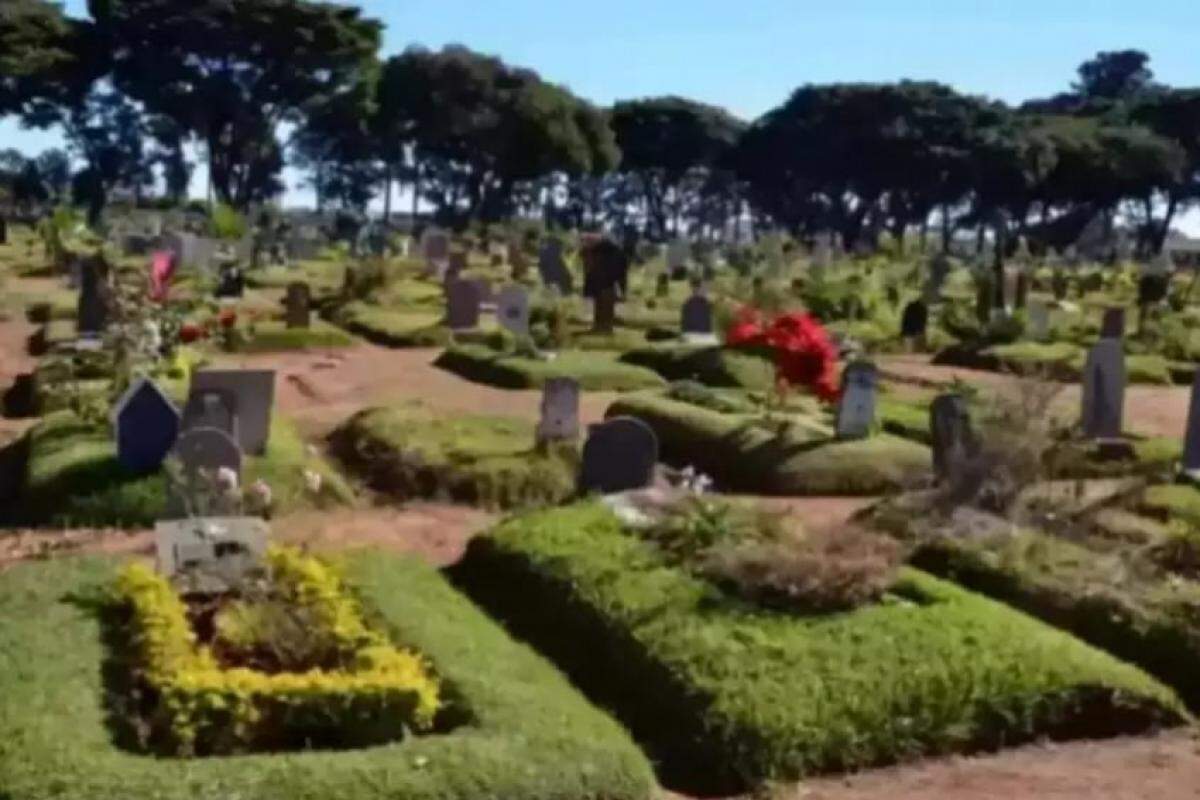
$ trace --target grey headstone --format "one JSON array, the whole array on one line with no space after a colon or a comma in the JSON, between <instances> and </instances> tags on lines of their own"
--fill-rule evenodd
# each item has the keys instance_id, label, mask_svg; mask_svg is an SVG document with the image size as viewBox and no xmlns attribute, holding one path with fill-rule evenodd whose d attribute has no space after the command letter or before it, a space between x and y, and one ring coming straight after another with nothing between
<instances>
[{"instance_id":1,"label":"grey headstone","mask_svg":"<svg viewBox=\"0 0 1200 800\"><path fill-rule=\"evenodd\" d=\"M97 335L103 332L107 324L111 309L110 292L107 284L108 266L101 256L78 259L80 288L77 306L77 328L80 335Z\"/></svg>"},{"instance_id":2,"label":"grey headstone","mask_svg":"<svg viewBox=\"0 0 1200 800\"><path fill-rule=\"evenodd\" d=\"M1100 337L1104 339L1121 339L1125 336L1126 316L1126 310L1122 307L1112 307L1105 310L1102 322Z\"/></svg>"},{"instance_id":3,"label":"grey headstone","mask_svg":"<svg viewBox=\"0 0 1200 800\"><path fill-rule=\"evenodd\" d=\"M611 333L615 327L616 318L615 314L617 297L615 288L609 287L603 287L594 298L593 331L601 333Z\"/></svg>"},{"instance_id":4,"label":"grey headstone","mask_svg":"<svg viewBox=\"0 0 1200 800\"><path fill-rule=\"evenodd\" d=\"M446 283L446 324L452 330L466 330L478 327L480 311L480 301L477 287L471 281L451 280Z\"/></svg>"},{"instance_id":5,"label":"grey headstone","mask_svg":"<svg viewBox=\"0 0 1200 800\"><path fill-rule=\"evenodd\" d=\"M450 254L446 274L446 278L459 278L464 271L468 268L469 263L467 253L462 251L455 251Z\"/></svg>"},{"instance_id":6,"label":"grey headstone","mask_svg":"<svg viewBox=\"0 0 1200 800\"><path fill-rule=\"evenodd\" d=\"M870 434L875 418L876 394L879 373L874 365L866 362L857 362L847 366L844 371L842 381L842 395L838 409L836 421L836 434L839 439L865 438Z\"/></svg>"},{"instance_id":7,"label":"grey headstone","mask_svg":"<svg viewBox=\"0 0 1200 800\"><path fill-rule=\"evenodd\" d=\"M1194 377L1189 406L1182 461L1182 467L1185 472L1195 474L1200 470L1200 369L1198 369Z\"/></svg>"},{"instance_id":8,"label":"grey headstone","mask_svg":"<svg viewBox=\"0 0 1200 800\"><path fill-rule=\"evenodd\" d=\"M934 399L930 409L931 440L935 475L940 481L955 473L965 461L977 454L979 445L973 430L966 402L962 396L955 394L943 394Z\"/></svg>"},{"instance_id":9,"label":"grey headstone","mask_svg":"<svg viewBox=\"0 0 1200 800\"><path fill-rule=\"evenodd\" d=\"M174 446L180 430L180 415L174 405L153 381L143 378L132 384L117 402L112 415L119 462L128 470L137 474L152 473L160 467Z\"/></svg>"},{"instance_id":10,"label":"grey headstone","mask_svg":"<svg viewBox=\"0 0 1200 800\"><path fill-rule=\"evenodd\" d=\"M171 579L183 594L199 593L214 594L234 588L263 567L269 537L266 523L262 519L235 517L198 517L157 523L155 529L156 565L159 572Z\"/></svg>"},{"instance_id":11,"label":"grey headstone","mask_svg":"<svg viewBox=\"0 0 1200 800\"><path fill-rule=\"evenodd\" d=\"M928 323L929 308L922 300L915 300L906 305L902 313L901 328L901 337L906 338L917 338L925 336Z\"/></svg>"},{"instance_id":12,"label":"grey headstone","mask_svg":"<svg viewBox=\"0 0 1200 800\"><path fill-rule=\"evenodd\" d=\"M528 292L524 287L517 285L511 285L504 288L498 295L496 314L499 324L514 335L518 337L525 337L529 336L530 304Z\"/></svg>"},{"instance_id":13,"label":"grey headstone","mask_svg":"<svg viewBox=\"0 0 1200 800\"><path fill-rule=\"evenodd\" d=\"M239 436L239 429L237 411L237 398L233 393L225 390L216 389L209 391L192 391L187 400L182 418L181 429L185 431L195 428L213 428L223 431L236 441Z\"/></svg>"},{"instance_id":14,"label":"grey headstone","mask_svg":"<svg viewBox=\"0 0 1200 800\"><path fill-rule=\"evenodd\" d=\"M673 273L678 273L688 269L691 253L690 245L686 240L680 239L676 239L668 245L666 257L668 270Z\"/></svg>"},{"instance_id":15,"label":"grey headstone","mask_svg":"<svg viewBox=\"0 0 1200 800\"><path fill-rule=\"evenodd\" d=\"M291 328L308 328L311 323L311 291L309 285L303 282L293 282L287 286L286 305L286 327Z\"/></svg>"},{"instance_id":16,"label":"grey headstone","mask_svg":"<svg viewBox=\"0 0 1200 800\"><path fill-rule=\"evenodd\" d=\"M421 239L421 254L431 271L443 274L450 255L450 237L444 232L435 228L428 228L424 232Z\"/></svg>"},{"instance_id":17,"label":"grey headstone","mask_svg":"<svg viewBox=\"0 0 1200 800\"><path fill-rule=\"evenodd\" d=\"M590 426L583 450L579 484L582 493L595 492L610 494L647 487L652 483L660 446L656 434L644 421L630 417L618 417L601 424Z\"/></svg>"},{"instance_id":18,"label":"grey headstone","mask_svg":"<svg viewBox=\"0 0 1200 800\"><path fill-rule=\"evenodd\" d=\"M248 454L261 455L265 450L269 439L274 393L275 372L271 370L200 370L193 373L183 420L183 430L188 430L194 426L193 420L207 419L201 414L220 413L202 399L207 395L218 397L235 420L236 439L241 449Z\"/></svg>"},{"instance_id":19,"label":"grey headstone","mask_svg":"<svg viewBox=\"0 0 1200 800\"><path fill-rule=\"evenodd\" d=\"M1110 338L1101 340L1091 349L1085 365L1082 404L1082 427L1085 438L1117 440L1122 436L1124 398L1126 379L1125 359L1122 340Z\"/></svg>"},{"instance_id":20,"label":"grey headstone","mask_svg":"<svg viewBox=\"0 0 1200 800\"><path fill-rule=\"evenodd\" d=\"M709 334L713 332L713 310L711 301L702 294L695 294L683 304L681 315L681 333L686 334Z\"/></svg>"},{"instance_id":21,"label":"grey headstone","mask_svg":"<svg viewBox=\"0 0 1200 800\"><path fill-rule=\"evenodd\" d=\"M580 432L580 385L576 380L569 378L552 378L547 381L543 390L537 436L539 442L577 439Z\"/></svg>"},{"instance_id":22,"label":"grey headstone","mask_svg":"<svg viewBox=\"0 0 1200 800\"><path fill-rule=\"evenodd\" d=\"M548 239L542 245L539 253L538 268L544 285L556 287L562 295L570 295L573 290L573 283L572 278L563 258L563 245L558 239Z\"/></svg>"},{"instance_id":23,"label":"grey headstone","mask_svg":"<svg viewBox=\"0 0 1200 800\"><path fill-rule=\"evenodd\" d=\"M1050 320L1049 308L1044 301L1034 299L1030 301L1027 308L1028 327L1027 332L1030 337L1038 341L1044 340L1049 336Z\"/></svg>"}]
</instances>

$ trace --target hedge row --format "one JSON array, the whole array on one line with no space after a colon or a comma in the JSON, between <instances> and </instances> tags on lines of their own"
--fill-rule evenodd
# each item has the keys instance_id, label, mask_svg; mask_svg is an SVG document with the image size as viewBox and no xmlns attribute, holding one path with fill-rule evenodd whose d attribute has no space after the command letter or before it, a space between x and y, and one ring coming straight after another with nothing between
<instances>
[{"instance_id":1,"label":"hedge row","mask_svg":"<svg viewBox=\"0 0 1200 800\"><path fill-rule=\"evenodd\" d=\"M620 358L623 362L651 369L669 381L694 380L710 386L765 389L774 386L775 370L769 354L752 350L742 350L718 347L703 347L671 345L641 348L627 352Z\"/></svg>"},{"instance_id":2,"label":"hedge row","mask_svg":"<svg viewBox=\"0 0 1200 800\"><path fill-rule=\"evenodd\" d=\"M464 344L448 348L435 362L437 366L471 381L503 388L518 389L540 388L549 380L555 378L571 378L579 382L584 390L629 391L661 386L665 383L657 374L646 368L620 362L614 354L594 351L564 351L546 360L504 354L483 345Z\"/></svg>"}]
</instances>

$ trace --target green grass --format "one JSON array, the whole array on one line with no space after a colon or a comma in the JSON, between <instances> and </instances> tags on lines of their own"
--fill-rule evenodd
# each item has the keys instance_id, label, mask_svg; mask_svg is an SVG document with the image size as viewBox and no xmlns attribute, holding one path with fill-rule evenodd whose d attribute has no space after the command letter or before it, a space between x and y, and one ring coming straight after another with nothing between
<instances>
[{"instance_id":1,"label":"green grass","mask_svg":"<svg viewBox=\"0 0 1200 800\"><path fill-rule=\"evenodd\" d=\"M52 291L49 296L41 295L35 300L28 301L26 305L26 317L30 322L39 323L45 323L53 321L75 320L77 314L78 292L63 288Z\"/></svg>"},{"instance_id":2,"label":"green grass","mask_svg":"<svg viewBox=\"0 0 1200 800\"><path fill-rule=\"evenodd\" d=\"M355 338L339 328L314 318L308 328L287 328L285 322L276 320L255 323L255 335L239 348L239 352L256 353L290 351L295 350L337 348L351 346L356 342Z\"/></svg>"},{"instance_id":3,"label":"green grass","mask_svg":"<svg viewBox=\"0 0 1200 800\"><path fill-rule=\"evenodd\" d=\"M432 308L394 310L356 301L347 304L331 313L330 318L337 325L374 343L396 348L445 346L450 340L450 331L442 325L443 313Z\"/></svg>"},{"instance_id":4,"label":"green grass","mask_svg":"<svg viewBox=\"0 0 1200 800\"><path fill-rule=\"evenodd\" d=\"M1168 520L1173 519L1181 520L1195 527L1200 527L1200 490L1193 486L1184 484L1169 484L1148 487L1141 502L1142 510Z\"/></svg>"},{"instance_id":5,"label":"green grass","mask_svg":"<svg viewBox=\"0 0 1200 800\"><path fill-rule=\"evenodd\" d=\"M59 411L45 418L28 433L28 458L20 500L9 514L20 524L78 526L90 525L131 527L152 525L164 512L166 501L166 481L162 472L146 476L131 475L117 461L114 441L106 427L85 423L69 411ZM268 451L262 456L247 456L243 471L243 484L247 486L260 478L271 486L277 513L307 508L352 503L353 493L342 477L320 456L310 454L295 427L277 414L273 419ZM322 491L315 497L307 490L303 471L312 470L322 475Z\"/></svg>"},{"instance_id":6,"label":"green grass","mask_svg":"<svg viewBox=\"0 0 1200 800\"><path fill-rule=\"evenodd\" d=\"M586 504L512 519L472 545L455 575L477 598L559 662L596 700L611 704L665 767L664 776L697 791L722 791L829 770L840 770L1027 740L1045 734L1103 736L1179 722L1187 716L1175 695L1143 673L1019 613L908 568L886 601L848 613L798 616L751 607L671 563L650 542L622 530L618 521L599 504Z\"/></svg>"},{"instance_id":7,"label":"green grass","mask_svg":"<svg viewBox=\"0 0 1200 800\"><path fill-rule=\"evenodd\" d=\"M996 371L1007 371L1025 375L1036 375L1064 382L1077 382L1081 379L1088 352L1086 348L1070 342L1043 343L1023 341L1010 344L993 346L982 351L975 351L965 347L951 347L939 353L934 363ZM1153 354L1127 354L1126 359L1127 381L1132 384L1173 385L1169 362L1164 356Z\"/></svg>"},{"instance_id":8,"label":"green grass","mask_svg":"<svg viewBox=\"0 0 1200 800\"><path fill-rule=\"evenodd\" d=\"M661 386L665 383L658 375L648 369L619 361L617 354L592 351L561 351L552 361L507 355L482 345L465 344L449 348L435 361L436 365L471 381L511 389L540 388L550 379L562 377L576 379L584 390L628 391Z\"/></svg>"},{"instance_id":9,"label":"green grass","mask_svg":"<svg viewBox=\"0 0 1200 800\"><path fill-rule=\"evenodd\" d=\"M335 452L344 463L376 489L403 499L418 497L436 497L490 507L512 508L517 506L554 504L574 494L576 459L569 449L554 448L551 452L536 452L534 424L521 419L486 416L443 416L415 403L360 412L341 426L331 437Z\"/></svg>"},{"instance_id":10,"label":"green grass","mask_svg":"<svg viewBox=\"0 0 1200 800\"><path fill-rule=\"evenodd\" d=\"M247 284L252 287L263 288L283 289L293 282L301 281L309 283L314 293L319 294L335 291L342 285L345 266L326 259L319 260L294 262L290 267L274 266L249 271L246 276Z\"/></svg>"},{"instance_id":11,"label":"green grass","mask_svg":"<svg viewBox=\"0 0 1200 800\"><path fill-rule=\"evenodd\" d=\"M774 366L769 356L751 351L712 347L699 347L668 344L642 348L625 353L622 357L622 361L651 369L668 380L694 380L711 386L765 389L773 386L775 379Z\"/></svg>"},{"instance_id":12,"label":"green grass","mask_svg":"<svg viewBox=\"0 0 1200 800\"><path fill-rule=\"evenodd\" d=\"M839 441L832 438L821 421L801 416L781 434L765 427L756 416L721 413L668 398L658 393L640 393L619 398L607 411L607 416L634 416L648 423L657 433L664 461L679 466L691 465L712 476L723 490L768 495L835 495L868 496L894 491L931 470L930 451L923 445L885 433L860 440Z\"/></svg>"},{"instance_id":13,"label":"green grass","mask_svg":"<svg viewBox=\"0 0 1200 800\"><path fill-rule=\"evenodd\" d=\"M0 575L0 798L24 800L76 797L92 800L184 800L188 798L254 798L258 800L392 800L474 800L487 797L520 800L649 800L655 790L649 766L621 728L589 705L551 666L511 639L431 569L412 560L374 551L350 557L347 577L397 642L410 644L428 656L469 716L448 734L415 737L384 746L341 752L319 751L192 760L147 757L117 746L106 722L106 690L101 667L109 662L95 599L116 574L116 562L94 558L23 564Z\"/></svg>"}]
</instances>

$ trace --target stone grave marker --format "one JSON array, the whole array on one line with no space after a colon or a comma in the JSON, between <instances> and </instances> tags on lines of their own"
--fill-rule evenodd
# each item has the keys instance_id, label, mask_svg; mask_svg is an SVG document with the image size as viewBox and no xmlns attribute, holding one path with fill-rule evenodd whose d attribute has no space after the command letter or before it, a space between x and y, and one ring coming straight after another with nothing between
<instances>
[{"instance_id":1,"label":"stone grave marker","mask_svg":"<svg viewBox=\"0 0 1200 800\"><path fill-rule=\"evenodd\" d=\"M878 382L878 371L874 365L866 362L857 362L847 366L843 374L842 383L842 396L839 404L836 421L836 434L839 439L865 438L869 436L875 419L876 394Z\"/></svg>"},{"instance_id":2,"label":"stone grave marker","mask_svg":"<svg viewBox=\"0 0 1200 800\"><path fill-rule=\"evenodd\" d=\"M935 477L940 481L955 473L965 461L978 453L979 443L972 428L966 401L961 395L949 393L936 397L930 407L930 425Z\"/></svg>"},{"instance_id":3,"label":"stone grave marker","mask_svg":"<svg viewBox=\"0 0 1200 800\"><path fill-rule=\"evenodd\" d=\"M265 451L269 438L274 395L275 372L271 370L199 370L193 373L183 417L182 430L187 431L208 423L235 437L240 449L249 454L260 455Z\"/></svg>"},{"instance_id":4,"label":"stone grave marker","mask_svg":"<svg viewBox=\"0 0 1200 800\"><path fill-rule=\"evenodd\" d=\"M926 333L929 313L927 305L921 300L914 300L905 306L902 313L901 328L901 337L907 339L923 339Z\"/></svg>"},{"instance_id":5,"label":"stone grave marker","mask_svg":"<svg viewBox=\"0 0 1200 800\"><path fill-rule=\"evenodd\" d=\"M1035 299L1030 301L1027 310L1028 327L1027 332L1030 337L1037 341L1043 341L1049 337L1050 317L1049 308L1044 301Z\"/></svg>"},{"instance_id":6,"label":"stone grave marker","mask_svg":"<svg viewBox=\"0 0 1200 800\"><path fill-rule=\"evenodd\" d=\"M200 517L157 522L155 530L156 564L159 573L171 579L183 594L199 593L212 594L228 591L262 568L268 544L267 523L261 519L236 517Z\"/></svg>"},{"instance_id":7,"label":"stone grave marker","mask_svg":"<svg viewBox=\"0 0 1200 800\"><path fill-rule=\"evenodd\" d=\"M689 243L683 239L676 239L669 244L666 256L668 273L675 279L681 279L686 276L689 266L691 251Z\"/></svg>"},{"instance_id":8,"label":"stone grave marker","mask_svg":"<svg viewBox=\"0 0 1200 800\"><path fill-rule=\"evenodd\" d=\"M469 264L468 255L465 251L453 251L450 254L446 271L444 276L447 280L459 278L468 268Z\"/></svg>"},{"instance_id":9,"label":"stone grave marker","mask_svg":"<svg viewBox=\"0 0 1200 800\"><path fill-rule=\"evenodd\" d=\"M8 226L6 218L0 214L0 245L4 245L8 244Z\"/></svg>"},{"instance_id":10,"label":"stone grave marker","mask_svg":"<svg viewBox=\"0 0 1200 800\"><path fill-rule=\"evenodd\" d=\"M615 287L607 286L599 289L593 301L593 331L597 333L611 333L615 329L617 296Z\"/></svg>"},{"instance_id":11,"label":"stone grave marker","mask_svg":"<svg viewBox=\"0 0 1200 800\"><path fill-rule=\"evenodd\" d=\"M610 494L647 487L652 483L659 452L658 438L653 430L642 420L631 417L618 417L590 427L583 451L579 482L580 491L584 493L595 492Z\"/></svg>"},{"instance_id":12,"label":"stone grave marker","mask_svg":"<svg viewBox=\"0 0 1200 800\"><path fill-rule=\"evenodd\" d=\"M557 287L561 295L570 295L573 290L572 278L563 258L563 247L562 242L556 239L548 239L542 245L539 253L538 268L544 285Z\"/></svg>"},{"instance_id":13,"label":"stone grave marker","mask_svg":"<svg viewBox=\"0 0 1200 800\"><path fill-rule=\"evenodd\" d=\"M111 310L111 301L109 288L107 282L109 267L102 255L78 259L80 288L77 304L77 330L81 336L97 336L104 332Z\"/></svg>"},{"instance_id":14,"label":"stone grave marker","mask_svg":"<svg viewBox=\"0 0 1200 800\"><path fill-rule=\"evenodd\" d=\"M951 262L946 254L939 252L930 262L929 294L932 298L939 299L941 295L945 282L951 270Z\"/></svg>"},{"instance_id":15,"label":"stone grave marker","mask_svg":"<svg viewBox=\"0 0 1200 800\"><path fill-rule=\"evenodd\" d=\"M233 299L240 298L244 295L245 279L242 269L233 261L222 266L219 275L217 285L214 292L215 297L223 299Z\"/></svg>"},{"instance_id":16,"label":"stone grave marker","mask_svg":"<svg viewBox=\"0 0 1200 800\"><path fill-rule=\"evenodd\" d=\"M1091 350L1085 364L1082 403L1082 427L1085 438L1101 440L1117 440L1122 436L1124 398L1126 379L1125 359L1122 340L1117 338L1101 339Z\"/></svg>"},{"instance_id":17,"label":"stone grave marker","mask_svg":"<svg viewBox=\"0 0 1200 800\"><path fill-rule=\"evenodd\" d=\"M1167 298L1170 285L1170 274L1147 272L1139 278L1137 302L1139 306L1143 307L1160 304Z\"/></svg>"},{"instance_id":18,"label":"stone grave marker","mask_svg":"<svg viewBox=\"0 0 1200 800\"><path fill-rule=\"evenodd\" d=\"M286 297L286 328L309 328L311 323L311 291L309 285L304 282L293 282L288 285Z\"/></svg>"},{"instance_id":19,"label":"stone grave marker","mask_svg":"<svg viewBox=\"0 0 1200 800\"><path fill-rule=\"evenodd\" d=\"M421 240L421 253L431 273L443 274L450 257L450 238L445 232L435 228L428 228L423 233Z\"/></svg>"},{"instance_id":20,"label":"stone grave marker","mask_svg":"<svg viewBox=\"0 0 1200 800\"><path fill-rule=\"evenodd\" d=\"M551 441L576 440L580 432L580 385L576 380L569 378L551 378L545 383L541 402L539 423L537 429L537 441L541 443Z\"/></svg>"},{"instance_id":21,"label":"stone grave marker","mask_svg":"<svg viewBox=\"0 0 1200 800\"><path fill-rule=\"evenodd\" d=\"M159 468L174 446L180 427L180 415L174 405L154 382L146 378L141 378L130 386L115 405L112 414L118 461L129 471L139 475L153 472Z\"/></svg>"},{"instance_id":22,"label":"stone grave marker","mask_svg":"<svg viewBox=\"0 0 1200 800\"><path fill-rule=\"evenodd\" d=\"M452 330L468 330L478 327L480 312L480 301L478 289L473 282L453 279L446 283L445 293L446 299L446 324Z\"/></svg>"},{"instance_id":23,"label":"stone grave marker","mask_svg":"<svg viewBox=\"0 0 1200 800\"><path fill-rule=\"evenodd\" d=\"M522 286L513 284L506 287L498 294L496 316L500 325L518 338L524 338L529 336L530 304L528 291Z\"/></svg>"},{"instance_id":24,"label":"stone grave marker","mask_svg":"<svg viewBox=\"0 0 1200 800\"><path fill-rule=\"evenodd\" d=\"M1126 310L1122 307L1110 307L1105 310L1102 322L1100 334L1101 338L1107 338L1120 339L1124 337L1126 324Z\"/></svg>"},{"instance_id":25,"label":"stone grave marker","mask_svg":"<svg viewBox=\"0 0 1200 800\"><path fill-rule=\"evenodd\" d=\"M1184 447L1182 459L1182 472L1194 481L1200 479L1200 369L1198 369L1194 377L1190 399L1184 442Z\"/></svg>"},{"instance_id":26,"label":"stone grave marker","mask_svg":"<svg viewBox=\"0 0 1200 800\"><path fill-rule=\"evenodd\" d=\"M172 518L217 513L229 513L236 510L231 499L219 496L213 489L217 475L222 469L231 471L240 487L243 452L232 436L220 429L207 427L196 427L183 430L175 442L173 453L181 462L183 480L192 489L203 484L207 490L207 496L195 499L204 503L202 507L189 507L188 489L177 486L170 487L168 499L168 515Z\"/></svg>"},{"instance_id":27,"label":"stone grave marker","mask_svg":"<svg viewBox=\"0 0 1200 800\"><path fill-rule=\"evenodd\" d=\"M711 335L713 331L713 309L711 301L701 293L696 292L683 304L681 314L681 334Z\"/></svg>"}]
</instances>

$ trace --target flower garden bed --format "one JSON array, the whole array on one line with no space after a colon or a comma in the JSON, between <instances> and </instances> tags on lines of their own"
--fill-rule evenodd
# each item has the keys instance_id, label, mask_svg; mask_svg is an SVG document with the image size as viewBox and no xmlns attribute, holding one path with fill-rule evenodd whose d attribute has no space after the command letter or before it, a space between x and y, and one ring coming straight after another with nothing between
<instances>
[{"instance_id":1,"label":"flower garden bed","mask_svg":"<svg viewBox=\"0 0 1200 800\"><path fill-rule=\"evenodd\" d=\"M646 368L621 362L616 353L592 351L563 351L547 360L505 354L484 345L465 344L448 348L435 362L437 366L471 381L503 388L518 389L539 388L552 378L571 378L579 382L582 389L597 391L628 391L661 386L665 383L658 374Z\"/></svg>"},{"instance_id":2,"label":"flower garden bed","mask_svg":"<svg viewBox=\"0 0 1200 800\"><path fill-rule=\"evenodd\" d=\"M431 569L408 558L367 551L348 559L346 577L372 626L427 658L457 716L438 733L344 751L312 750L191 759L146 756L111 727L124 712L110 682L121 674L116 661L128 653L114 652L113 604L103 587L111 586L119 566L111 560L93 558L22 564L0 574L0 775L0 796L20 800L73 796L99 800L180 800L197 797L251 797L263 800L310 798L452 800L498 797L534 800L599 797L611 800L648 800L654 793L653 777L643 756L615 723L589 705L545 662L514 642Z\"/></svg>"},{"instance_id":3,"label":"flower garden bed","mask_svg":"<svg viewBox=\"0 0 1200 800\"><path fill-rule=\"evenodd\" d=\"M481 602L554 659L599 702L612 705L663 767L667 779L691 791L724 791L831 770L845 770L934 754L1014 744L1044 735L1094 737L1135 732L1185 721L1186 713L1174 694L1141 672L1025 616L909 568L881 601L842 613L795 614L756 606L674 564L659 547L627 529L603 505L591 503L509 519L490 536L475 540L454 576Z\"/></svg>"},{"instance_id":4,"label":"flower garden bed","mask_svg":"<svg viewBox=\"0 0 1200 800\"><path fill-rule=\"evenodd\" d=\"M368 410L355 414L331 435L332 450L345 465L374 488L401 499L438 498L500 508L557 503L574 494L577 455L565 447L543 452L536 450L534 425L522 419L476 416L444 416L416 403Z\"/></svg>"}]
</instances>

